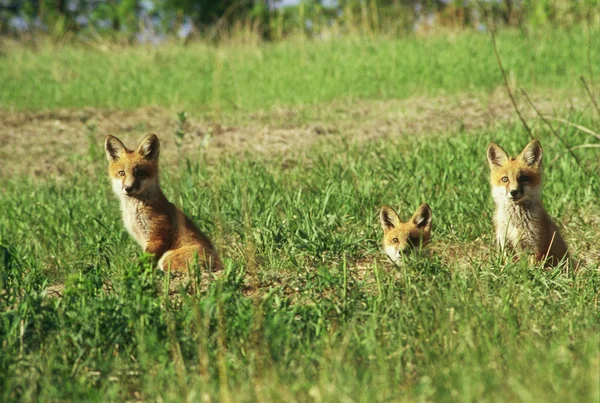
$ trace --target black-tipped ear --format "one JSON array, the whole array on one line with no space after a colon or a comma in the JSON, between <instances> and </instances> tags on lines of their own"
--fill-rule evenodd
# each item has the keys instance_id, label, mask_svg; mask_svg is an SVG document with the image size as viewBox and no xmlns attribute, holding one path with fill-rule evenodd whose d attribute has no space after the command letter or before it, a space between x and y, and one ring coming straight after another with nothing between
<instances>
[{"instance_id":1,"label":"black-tipped ear","mask_svg":"<svg viewBox=\"0 0 600 403\"><path fill-rule=\"evenodd\" d=\"M394 209L388 206L384 205L381 209L380 214L380 219L381 225L384 230L390 229L398 226L401 222L400 218Z\"/></svg>"},{"instance_id":2,"label":"black-tipped ear","mask_svg":"<svg viewBox=\"0 0 600 403\"><path fill-rule=\"evenodd\" d=\"M432 216L432 212L430 207L428 204L424 203L416 210L411 219L414 224L419 228L425 228L431 226Z\"/></svg>"},{"instance_id":3,"label":"black-tipped ear","mask_svg":"<svg viewBox=\"0 0 600 403\"><path fill-rule=\"evenodd\" d=\"M160 146L158 138L155 134L149 134L141 141L136 151L140 155L144 158L150 160L158 159Z\"/></svg>"},{"instance_id":4,"label":"black-tipped ear","mask_svg":"<svg viewBox=\"0 0 600 403\"><path fill-rule=\"evenodd\" d=\"M109 162L113 162L119 159L126 152L126 148L122 142L117 138L111 135L107 135L105 139L105 150L107 158Z\"/></svg>"},{"instance_id":5,"label":"black-tipped ear","mask_svg":"<svg viewBox=\"0 0 600 403\"><path fill-rule=\"evenodd\" d=\"M498 145L494 143L490 143L488 147L487 153L487 157L490 169L497 167L501 167L505 163L508 161L509 157L504 149Z\"/></svg>"},{"instance_id":6,"label":"black-tipped ear","mask_svg":"<svg viewBox=\"0 0 600 403\"><path fill-rule=\"evenodd\" d=\"M542 146L538 140L531 140L527 145L522 152L519 157L525 163L530 166L536 166L540 164L542 159Z\"/></svg>"}]
</instances>

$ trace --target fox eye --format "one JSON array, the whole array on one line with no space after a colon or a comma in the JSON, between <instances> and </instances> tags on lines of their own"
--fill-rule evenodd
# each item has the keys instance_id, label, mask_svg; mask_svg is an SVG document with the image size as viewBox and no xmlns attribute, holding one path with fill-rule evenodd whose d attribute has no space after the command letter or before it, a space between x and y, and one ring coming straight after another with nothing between
<instances>
[{"instance_id":1,"label":"fox eye","mask_svg":"<svg viewBox=\"0 0 600 403\"><path fill-rule=\"evenodd\" d=\"M119 176L125 176L125 171L123 170L121 170L118 172Z\"/></svg>"},{"instance_id":2,"label":"fox eye","mask_svg":"<svg viewBox=\"0 0 600 403\"><path fill-rule=\"evenodd\" d=\"M502 179L502 183L503 181L504 183L508 182L508 178L509 177L506 176L502 177L501 181Z\"/></svg>"},{"instance_id":3,"label":"fox eye","mask_svg":"<svg viewBox=\"0 0 600 403\"><path fill-rule=\"evenodd\" d=\"M399 241L399 239L397 238L393 238L392 242L394 243L398 243Z\"/></svg>"},{"instance_id":4,"label":"fox eye","mask_svg":"<svg viewBox=\"0 0 600 403\"><path fill-rule=\"evenodd\" d=\"M518 179L522 182L528 182L530 178L527 176L523 175Z\"/></svg>"},{"instance_id":5,"label":"fox eye","mask_svg":"<svg viewBox=\"0 0 600 403\"><path fill-rule=\"evenodd\" d=\"M146 176L146 172L144 171L138 171L136 172L136 176L138 176L140 178L142 178Z\"/></svg>"}]
</instances>

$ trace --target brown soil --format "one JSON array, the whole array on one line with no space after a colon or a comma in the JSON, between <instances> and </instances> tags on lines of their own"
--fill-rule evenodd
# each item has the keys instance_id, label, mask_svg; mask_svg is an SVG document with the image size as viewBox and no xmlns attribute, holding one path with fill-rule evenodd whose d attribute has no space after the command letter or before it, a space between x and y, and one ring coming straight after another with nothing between
<instances>
[{"instance_id":1,"label":"brown soil","mask_svg":"<svg viewBox=\"0 0 600 403\"><path fill-rule=\"evenodd\" d=\"M73 161L83 159L95 163L103 159L103 139L108 134L116 135L133 148L146 133L157 133L161 139L163 162L175 161L180 154L203 148L208 158L217 158L224 154L251 154L265 156L293 153L329 136L344 137L352 141L363 141L378 138L419 135L434 133L474 132L506 121L517 122L517 118L505 93L500 89L488 95L443 96L432 98L419 97L402 100L371 101L365 100L336 101L326 105L285 108L250 113L238 112L219 114L212 112L190 113L184 126L185 136L180 148L176 146L177 111L155 107L150 107L133 110L101 110L89 108L36 112L0 110L0 177L11 175L26 175L46 178L67 175L74 167ZM535 103L545 114L557 109L565 110L570 107L580 111L587 108L586 99L562 96L559 101L538 95ZM535 116L531 109L524 108L523 113L531 119Z\"/></svg>"}]
</instances>

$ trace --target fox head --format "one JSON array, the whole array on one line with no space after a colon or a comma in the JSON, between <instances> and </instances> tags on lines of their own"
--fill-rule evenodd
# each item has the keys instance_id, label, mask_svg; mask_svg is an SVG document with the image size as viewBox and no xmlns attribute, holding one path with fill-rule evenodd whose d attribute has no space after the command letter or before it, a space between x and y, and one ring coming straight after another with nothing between
<instances>
[{"instance_id":1,"label":"fox head","mask_svg":"<svg viewBox=\"0 0 600 403\"><path fill-rule=\"evenodd\" d=\"M155 134L149 134L140 143L135 151L127 149L119 139L113 136L108 135L105 140L105 150L107 158L109 162L109 175L111 179L114 192L119 196L134 197L139 196L149 189L158 186L158 172L159 140Z\"/></svg>"},{"instance_id":2,"label":"fox head","mask_svg":"<svg viewBox=\"0 0 600 403\"><path fill-rule=\"evenodd\" d=\"M422 204L415 212L408 222L403 222L398 215L395 210L388 206L383 206L380 213L380 221L384 232L383 239L383 243L384 251L391 260L396 263L400 263L402 259L402 255L414 249L418 249L428 244L431 237L431 231L432 211L428 204Z\"/></svg>"},{"instance_id":3,"label":"fox head","mask_svg":"<svg viewBox=\"0 0 600 403\"><path fill-rule=\"evenodd\" d=\"M538 201L541 197L541 174L542 148L539 140L532 140L516 158L509 156L504 149L494 143L490 144L487 151L487 157L491 172L490 182L492 189L492 195L495 201L502 204L506 202L514 204L519 204L528 201Z\"/></svg>"}]
</instances>

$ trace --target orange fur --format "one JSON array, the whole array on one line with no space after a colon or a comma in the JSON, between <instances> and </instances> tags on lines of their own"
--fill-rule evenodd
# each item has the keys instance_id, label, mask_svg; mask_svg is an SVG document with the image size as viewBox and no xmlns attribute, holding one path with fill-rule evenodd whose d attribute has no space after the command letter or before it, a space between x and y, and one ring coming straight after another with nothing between
<instances>
[{"instance_id":1,"label":"orange fur","mask_svg":"<svg viewBox=\"0 0 600 403\"><path fill-rule=\"evenodd\" d=\"M425 246L430 242L431 236L431 227L432 213L428 204L422 204L415 212L409 221L403 222L399 217L395 210L388 206L383 206L380 213L380 220L383 231L383 243L384 251L393 262L400 263L402 259L402 255L416 248L420 248Z\"/></svg>"},{"instance_id":2,"label":"orange fur","mask_svg":"<svg viewBox=\"0 0 600 403\"><path fill-rule=\"evenodd\" d=\"M152 134L145 137L135 151L127 149L120 140L113 136L106 136L105 149L109 165L109 173L114 191L120 199L125 227L145 251L154 255L161 270L183 271L198 258L198 262L205 263L213 270L220 270L222 266L216 251L210 241L181 210L167 200L160 187L158 163L160 146L157 136Z\"/></svg>"},{"instance_id":3,"label":"orange fur","mask_svg":"<svg viewBox=\"0 0 600 403\"><path fill-rule=\"evenodd\" d=\"M492 193L496 206L494 220L496 231L496 237L501 250L509 247L518 252L531 251L537 261L545 261L547 266L554 266L564 259L568 257L568 249L556 226L543 207L541 194L542 190L542 147L538 140L532 140L517 157L511 157L499 146L494 143L489 144L487 155L490 168L490 181L492 189Z\"/></svg>"}]
</instances>

